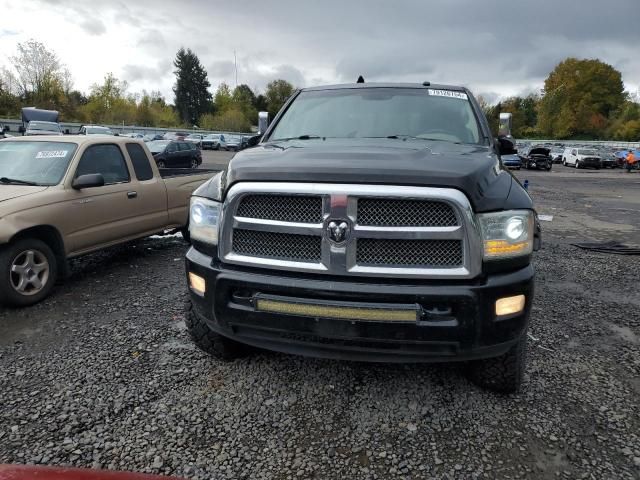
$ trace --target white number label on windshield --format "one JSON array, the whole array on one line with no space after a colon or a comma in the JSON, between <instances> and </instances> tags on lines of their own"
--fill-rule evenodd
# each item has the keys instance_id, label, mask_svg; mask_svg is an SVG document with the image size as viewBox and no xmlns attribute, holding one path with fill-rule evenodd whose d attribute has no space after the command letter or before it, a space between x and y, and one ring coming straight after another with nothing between
<instances>
[{"instance_id":1,"label":"white number label on windshield","mask_svg":"<svg viewBox=\"0 0 640 480\"><path fill-rule=\"evenodd\" d=\"M67 155L68 151L64 150L55 150L51 151L38 151L35 157L36 159L53 158L65 158Z\"/></svg>"},{"instance_id":2,"label":"white number label on windshield","mask_svg":"<svg viewBox=\"0 0 640 480\"><path fill-rule=\"evenodd\" d=\"M428 89L428 95L447 97L460 99L464 100L468 100L468 97L466 93L462 92L448 90Z\"/></svg>"}]
</instances>

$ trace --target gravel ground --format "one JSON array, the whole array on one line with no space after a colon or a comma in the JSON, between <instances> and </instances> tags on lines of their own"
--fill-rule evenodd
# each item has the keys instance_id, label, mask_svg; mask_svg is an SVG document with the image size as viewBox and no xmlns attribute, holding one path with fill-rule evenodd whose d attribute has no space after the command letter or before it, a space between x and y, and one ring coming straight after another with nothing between
<instances>
[{"instance_id":1,"label":"gravel ground","mask_svg":"<svg viewBox=\"0 0 640 480\"><path fill-rule=\"evenodd\" d=\"M302 358L264 352L229 363L214 361L193 347L184 330L182 313L185 295L182 258L186 248L180 238L149 239L73 261L73 276L42 304L24 310L0 310L0 463L35 463L116 469L181 475L192 479L387 478L495 478L640 479L640 327L639 258L581 252L561 240L564 223L545 224L545 247L536 257L538 284L532 321L527 374L523 394L503 397L480 390L468 382L457 365L416 366L362 364ZM553 187L565 181L549 175L531 181L544 208L583 212L570 189ZM629 180L630 195L639 188Z\"/></svg>"}]
</instances>

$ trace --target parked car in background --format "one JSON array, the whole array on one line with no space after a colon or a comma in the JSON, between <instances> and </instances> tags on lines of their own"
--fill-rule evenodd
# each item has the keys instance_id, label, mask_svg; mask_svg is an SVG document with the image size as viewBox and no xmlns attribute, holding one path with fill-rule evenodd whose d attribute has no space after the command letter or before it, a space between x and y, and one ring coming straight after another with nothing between
<instances>
[{"instance_id":1,"label":"parked car in background","mask_svg":"<svg viewBox=\"0 0 640 480\"><path fill-rule=\"evenodd\" d=\"M614 152L603 149L599 149L597 152L601 158L601 162L602 168L615 168L619 167L618 159L614 153Z\"/></svg>"},{"instance_id":2,"label":"parked car in background","mask_svg":"<svg viewBox=\"0 0 640 480\"><path fill-rule=\"evenodd\" d=\"M550 171L552 167L552 158L550 154L551 149L547 147L537 145L530 148L523 157L523 167L529 170L533 169Z\"/></svg>"},{"instance_id":3,"label":"parked car in background","mask_svg":"<svg viewBox=\"0 0 640 480\"><path fill-rule=\"evenodd\" d=\"M187 133L179 132L166 132L162 137L166 140L172 140L181 141L185 139L188 135Z\"/></svg>"},{"instance_id":4,"label":"parked car in background","mask_svg":"<svg viewBox=\"0 0 640 480\"><path fill-rule=\"evenodd\" d=\"M556 146L551 148L550 154L552 158L552 163L557 164L561 164L564 150L564 149L565 148Z\"/></svg>"},{"instance_id":5,"label":"parked car in background","mask_svg":"<svg viewBox=\"0 0 640 480\"><path fill-rule=\"evenodd\" d=\"M62 136L63 132L59 124L60 123L45 121L30 121L27 125L26 129L24 133L25 136L48 135L55 135Z\"/></svg>"},{"instance_id":6,"label":"parked car in background","mask_svg":"<svg viewBox=\"0 0 640 480\"><path fill-rule=\"evenodd\" d=\"M574 148L576 147L566 149L563 155L563 165L575 167L576 169L583 168L591 168L600 169L602 165L601 163L601 159L596 150L584 148Z\"/></svg>"},{"instance_id":7,"label":"parked car in background","mask_svg":"<svg viewBox=\"0 0 640 480\"><path fill-rule=\"evenodd\" d=\"M512 169L520 170L522 166L522 162L521 157L517 154L510 154L501 156L502 162L505 167Z\"/></svg>"},{"instance_id":8,"label":"parked car in background","mask_svg":"<svg viewBox=\"0 0 640 480\"><path fill-rule=\"evenodd\" d=\"M237 151L241 148L240 147L241 141L240 136L236 135L226 135L226 141L225 150L232 151L230 150Z\"/></svg>"},{"instance_id":9,"label":"parked car in background","mask_svg":"<svg viewBox=\"0 0 640 480\"><path fill-rule=\"evenodd\" d=\"M189 199L192 191L212 175L212 171L201 170L167 171L159 172L143 142L124 137L76 136L53 136L22 137L0 141L0 172L2 196L0 213L0 303L24 307L36 303L48 295L59 277L65 277L67 259L169 229L186 230L188 223Z\"/></svg>"},{"instance_id":10,"label":"parked car in background","mask_svg":"<svg viewBox=\"0 0 640 480\"><path fill-rule=\"evenodd\" d=\"M203 150L207 149L216 150L222 149L226 149L226 143L224 134L210 134L204 136L202 140L202 148Z\"/></svg>"},{"instance_id":11,"label":"parked car in background","mask_svg":"<svg viewBox=\"0 0 640 480\"><path fill-rule=\"evenodd\" d=\"M183 141L158 140L149 142L148 141L147 146L151 152L156 162L158 168L197 168L202 162L201 152L194 143Z\"/></svg>"},{"instance_id":12,"label":"parked car in background","mask_svg":"<svg viewBox=\"0 0 640 480\"><path fill-rule=\"evenodd\" d=\"M190 134L184 138L184 140L190 142L194 143L200 147L201 149L202 145L202 141L204 136L203 134L199 134L195 133L197 134Z\"/></svg>"},{"instance_id":13,"label":"parked car in background","mask_svg":"<svg viewBox=\"0 0 640 480\"><path fill-rule=\"evenodd\" d=\"M94 125L84 125L80 127L78 134L81 135L103 135L114 136L114 132L107 127Z\"/></svg>"},{"instance_id":14,"label":"parked car in background","mask_svg":"<svg viewBox=\"0 0 640 480\"><path fill-rule=\"evenodd\" d=\"M118 135L124 137L138 139L143 139L144 135L141 133L133 132L129 132L131 133L125 133Z\"/></svg>"},{"instance_id":15,"label":"parked car in background","mask_svg":"<svg viewBox=\"0 0 640 480\"><path fill-rule=\"evenodd\" d=\"M148 142L156 140L164 140L163 135L159 134L148 134L143 136L143 141Z\"/></svg>"}]
</instances>

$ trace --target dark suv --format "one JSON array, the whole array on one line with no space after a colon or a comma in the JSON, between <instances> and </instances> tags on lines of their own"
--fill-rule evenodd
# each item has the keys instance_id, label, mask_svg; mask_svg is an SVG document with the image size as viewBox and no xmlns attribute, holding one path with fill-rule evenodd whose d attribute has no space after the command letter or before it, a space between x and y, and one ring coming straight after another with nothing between
<instances>
[{"instance_id":1,"label":"dark suv","mask_svg":"<svg viewBox=\"0 0 640 480\"><path fill-rule=\"evenodd\" d=\"M156 162L158 168L197 168L202 162L201 152L196 143L184 141L156 140L147 143L147 146L151 152Z\"/></svg>"}]
</instances>

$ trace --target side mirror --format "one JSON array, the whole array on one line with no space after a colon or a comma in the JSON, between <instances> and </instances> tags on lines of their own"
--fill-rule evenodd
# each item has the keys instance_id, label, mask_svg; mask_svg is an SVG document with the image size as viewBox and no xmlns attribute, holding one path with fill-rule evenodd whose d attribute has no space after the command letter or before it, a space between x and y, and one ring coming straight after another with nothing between
<instances>
[{"instance_id":1,"label":"side mirror","mask_svg":"<svg viewBox=\"0 0 640 480\"><path fill-rule=\"evenodd\" d=\"M518 152L515 146L515 143L513 139L505 136L500 136L496 139L497 143L498 151L499 155L506 155L517 154Z\"/></svg>"},{"instance_id":2,"label":"side mirror","mask_svg":"<svg viewBox=\"0 0 640 480\"><path fill-rule=\"evenodd\" d=\"M258 135L251 137L246 141L247 147L252 148L250 147L254 147L259 144L262 139L263 135Z\"/></svg>"},{"instance_id":3,"label":"side mirror","mask_svg":"<svg viewBox=\"0 0 640 480\"><path fill-rule=\"evenodd\" d=\"M102 174L87 174L85 175L81 175L74 179L72 186L73 189L80 190L86 188L88 188L104 186L105 182Z\"/></svg>"},{"instance_id":4,"label":"side mirror","mask_svg":"<svg viewBox=\"0 0 640 480\"><path fill-rule=\"evenodd\" d=\"M18 127L20 128L18 129L19 133L24 134L26 131L25 127L22 125Z\"/></svg>"}]
</instances>

